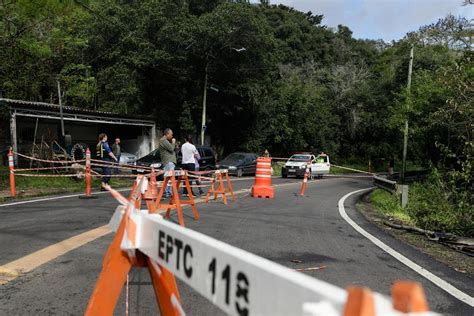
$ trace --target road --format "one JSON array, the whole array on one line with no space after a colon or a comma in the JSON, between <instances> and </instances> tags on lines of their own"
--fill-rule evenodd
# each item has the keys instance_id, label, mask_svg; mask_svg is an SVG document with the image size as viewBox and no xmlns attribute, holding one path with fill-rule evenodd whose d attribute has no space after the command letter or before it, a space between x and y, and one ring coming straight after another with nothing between
<instances>
[{"instance_id":1,"label":"road","mask_svg":"<svg viewBox=\"0 0 474 316\"><path fill-rule=\"evenodd\" d=\"M474 311L469 305L461 302L392 257L361 235L340 216L337 202L346 194L357 190L371 187L371 182L361 178L330 178L311 182L308 186L304 197L298 196L301 180L287 179L274 179L276 199L252 199L247 193L239 195L237 201L226 206L219 202L198 205L200 221L193 221L189 208L184 211L186 227L195 230L291 268L317 267L324 265L325 269L305 273L341 287L352 285L366 286L376 291L389 295L393 280L406 279L421 282L426 292L431 309L446 315L472 315ZM107 234L42 265L0 286L0 315L54 314L69 315L79 315L83 313L101 267L101 260L112 238L112 234ZM80 200L76 197L25 204L0 207L0 237L2 248L1 265L23 257L55 243L104 225L108 222L117 204L109 195L101 195L97 200ZM350 196L346 201L345 210L350 218L367 231L391 247L443 279L470 296L474 294L473 279L433 260L411 247L401 243L366 221L355 209L355 204L361 193ZM135 269L130 273L129 302L130 315L148 315L158 313L147 270ZM220 311L184 284L178 281L184 309L188 315L222 315ZM238 191L250 187L253 179L234 182L234 189ZM125 314L125 299L124 294L116 308L116 315ZM295 263L291 261L298 260L302 263Z\"/></svg>"}]
</instances>

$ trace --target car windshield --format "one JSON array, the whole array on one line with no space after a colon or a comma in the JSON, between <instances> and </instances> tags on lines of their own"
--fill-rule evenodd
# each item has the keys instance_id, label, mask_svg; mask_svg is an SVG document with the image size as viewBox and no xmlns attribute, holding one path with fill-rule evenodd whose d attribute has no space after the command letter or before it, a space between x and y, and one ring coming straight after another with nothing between
<instances>
[{"instance_id":1,"label":"car windshield","mask_svg":"<svg viewBox=\"0 0 474 316\"><path fill-rule=\"evenodd\" d=\"M308 155L292 155L289 160L290 161L308 161L310 158L310 156Z\"/></svg>"},{"instance_id":2,"label":"car windshield","mask_svg":"<svg viewBox=\"0 0 474 316\"><path fill-rule=\"evenodd\" d=\"M226 157L223 161L223 162L227 163L231 163L235 162L242 161L246 158L246 155L237 153L234 153Z\"/></svg>"}]
</instances>

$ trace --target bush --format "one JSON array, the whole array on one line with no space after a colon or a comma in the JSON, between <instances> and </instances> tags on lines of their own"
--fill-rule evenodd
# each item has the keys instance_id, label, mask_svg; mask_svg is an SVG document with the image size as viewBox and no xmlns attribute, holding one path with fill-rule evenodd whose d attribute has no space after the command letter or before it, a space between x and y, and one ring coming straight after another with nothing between
<instances>
[{"instance_id":1,"label":"bush","mask_svg":"<svg viewBox=\"0 0 474 316\"><path fill-rule=\"evenodd\" d=\"M441 177L434 171L427 182L419 183L413 183L409 189L409 202L406 209L401 208L398 197L380 189L374 190L371 195L371 202L376 209L381 213L385 215L390 216L406 224L410 224L428 230L453 233L458 235L470 237L474 235L474 210L472 200L472 195L469 191L461 190L452 187L449 182Z\"/></svg>"},{"instance_id":2,"label":"bush","mask_svg":"<svg viewBox=\"0 0 474 316\"><path fill-rule=\"evenodd\" d=\"M410 186L409 199L409 203L407 209L409 216L415 221L416 225L424 229L437 231L450 232L465 236L470 236L474 235L474 211L472 203L469 201L469 197L464 194L459 194L450 189L449 185L440 180L437 175L432 175L427 183L415 183Z\"/></svg>"}]
</instances>

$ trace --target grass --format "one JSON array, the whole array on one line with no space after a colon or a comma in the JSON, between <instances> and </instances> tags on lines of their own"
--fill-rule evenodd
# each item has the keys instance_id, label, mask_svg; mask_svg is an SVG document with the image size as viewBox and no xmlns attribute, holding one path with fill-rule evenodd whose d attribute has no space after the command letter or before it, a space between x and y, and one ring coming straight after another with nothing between
<instances>
[{"instance_id":1,"label":"grass","mask_svg":"<svg viewBox=\"0 0 474 316\"><path fill-rule=\"evenodd\" d=\"M59 193L80 192L85 191L85 179L76 180L71 177L29 177L15 176L15 185L18 197L26 197L50 195ZM9 172L8 167L1 166L0 169L0 192L8 192L10 188L9 179ZM122 187L131 186L132 180L128 178L113 178L110 184L114 187ZM101 183L99 178L92 178L92 182L91 184L92 190L100 188ZM0 201L4 201L6 198L0 196Z\"/></svg>"},{"instance_id":2,"label":"grass","mask_svg":"<svg viewBox=\"0 0 474 316\"><path fill-rule=\"evenodd\" d=\"M282 167L284 166L285 162L281 161L277 161L277 162L272 163L273 172L273 176L277 176L281 177L282 172L281 171Z\"/></svg>"},{"instance_id":3,"label":"grass","mask_svg":"<svg viewBox=\"0 0 474 316\"><path fill-rule=\"evenodd\" d=\"M419 227L423 229L441 232L453 233L458 235L470 237L474 234L474 214L472 204L456 204L452 199L452 194L444 188L431 181L421 183L415 183L409 186L409 201L406 208L401 208L397 195L393 195L381 189L377 189L372 192L370 196L370 201L377 212L383 215L395 219L403 224Z\"/></svg>"},{"instance_id":4,"label":"grass","mask_svg":"<svg viewBox=\"0 0 474 316\"><path fill-rule=\"evenodd\" d=\"M413 225L414 223L407 211L408 210L401 207L397 195L392 194L384 190L380 189L377 189L372 192L370 196L370 200L375 209L380 213L386 216L391 217L404 224L409 225Z\"/></svg>"}]
</instances>

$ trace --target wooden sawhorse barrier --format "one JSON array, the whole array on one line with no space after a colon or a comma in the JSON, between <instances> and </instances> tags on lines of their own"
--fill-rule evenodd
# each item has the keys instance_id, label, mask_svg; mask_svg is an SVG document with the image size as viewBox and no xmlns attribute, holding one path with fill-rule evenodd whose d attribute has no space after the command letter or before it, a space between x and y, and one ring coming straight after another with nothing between
<instances>
[{"instance_id":1,"label":"wooden sawhorse barrier","mask_svg":"<svg viewBox=\"0 0 474 316\"><path fill-rule=\"evenodd\" d=\"M210 195L214 194L214 200L217 200L218 195L220 194L222 195L223 203L227 205L227 201L226 192L230 193L232 201L236 202L232 186L229 175L227 170L216 170L213 177L210 187L205 197L204 203L208 203ZM227 188L225 187L224 180L224 176L227 184ZM216 182L218 179L218 184L216 188Z\"/></svg>"}]
</instances>

